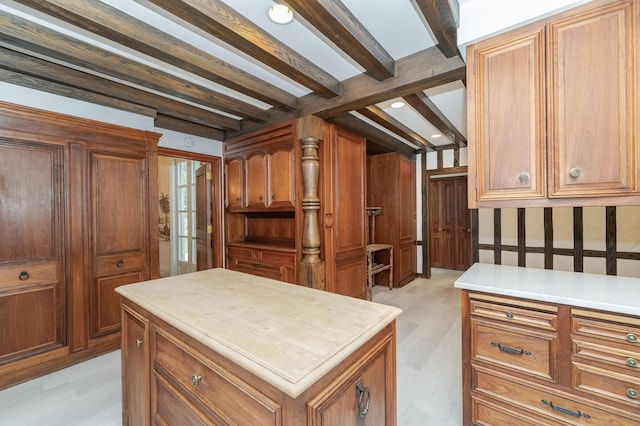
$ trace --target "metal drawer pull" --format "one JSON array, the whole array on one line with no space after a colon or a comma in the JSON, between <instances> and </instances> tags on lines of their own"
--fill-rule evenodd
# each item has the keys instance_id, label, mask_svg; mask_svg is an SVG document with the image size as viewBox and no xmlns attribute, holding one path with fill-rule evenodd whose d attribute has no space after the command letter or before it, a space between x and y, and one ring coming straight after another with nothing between
<instances>
[{"instance_id":1,"label":"metal drawer pull","mask_svg":"<svg viewBox=\"0 0 640 426\"><path fill-rule=\"evenodd\" d=\"M191 380L192 384L196 387L200 384L202 377L203 376L199 375L193 374L191 378Z\"/></svg>"},{"instance_id":2,"label":"metal drawer pull","mask_svg":"<svg viewBox=\"0 0 640 426\"><path fill-rule=\"evenodd\" d=\"M626 340L629 342L633 343L637 343L638 342L638 338L636 334L632 333L628 333L626 336Z\"/></svg>"},{"instance_id":3,"label":"metal drawer pull","mask_svg":"<svg viewBox=\"0 0 640 426\"><path fill-rule=\"evenodd\" d=\"M514 318L514 314L511 312L507 312L506 314L506 318L508 319L512 319Z\"/></svg>"},{"instance_id":4,"label":"metal drawer pull","mask_svg":"<svg viewBox=\"0 0 640 426\"><path fill-rule=\"evenodd\" d=\"M116 263L116 266L119 267L123 267L124 265L124 261L122 259L118 259Z\"/></svg>"},{"instance_id":5,"label":"metal drawer pull","mask_svg":"<svg viewBox=\"0 0 640 426\"><path fill-rule=\"evenodd\" d=\"M25 281L29 279L30 276L27 271L24 271L20 272L18 279L21 281Z\"/></svg>"},{"instance_id":6,"label":"metal drawer pull","mask_svg":"<svg viewBox=\"0 0 640 426\"><path fill-rule=\"evenodd\" d=\"M626 394L629 398L633 399L637 399L639 394L638 395L638 391L634 389L627 389Z\"/></svg>"},{"instance_id":7,"label":"metal drawer pull","mask_svg":"<svg viewBox=\"0 0 640 426\"><path fill-rule=\"evenodd\" d=\"M531 355L533 354L529 351L522 349L518 349L503 345L499 343L495 342L491 342L491 345L498 348L500 350L507 353L517 355Z\"/></svg>"},{"instance_id":8,"label":"metal drawer pull","mask_svg":"<svg viewBox=\"0 0 640 426\"><path fill-rule=\"evenodd\" d=\"M579 411L575 411L559 406L555 405L550 401L545 400L541 400L541 402L556 411L566 414L579 418L579 417L583 417L588 420L591 416L586 413Z\"/></svg>"},{"instance_id":9,"label":"metal drawer pull","mask_svg":"<svg viewBox=\"0 0 640 426\"><path fill-rule=\"evenodd\" d=\"M361 418L365 417L369 410L371 401L371 397L369 388L364 386L362 382L359 382L356 386L356 394L358 401L358 413Z\"/></svg>"},{"instance_id":10,"label":"metal drawer pull","mask_svg":"<svg viewBox=\"0 0 640 426\"><path fill-rule=\"evenodd\" d=\"M634 358L627 358L626 362L627 366L632 367L637 367L638 365L638 361Z\"/></svg>"},{"instance_id":11,"label":"metal drawer pull","mask_svg":"<svg viewBox=\"0 0 640 426\"><path fill-rule=\"evenodd\" d=\"M140 348L142 346L143 342L143 340L141 339L136 339L135 344L136 348Z\"/></svg>"}]
</instances>

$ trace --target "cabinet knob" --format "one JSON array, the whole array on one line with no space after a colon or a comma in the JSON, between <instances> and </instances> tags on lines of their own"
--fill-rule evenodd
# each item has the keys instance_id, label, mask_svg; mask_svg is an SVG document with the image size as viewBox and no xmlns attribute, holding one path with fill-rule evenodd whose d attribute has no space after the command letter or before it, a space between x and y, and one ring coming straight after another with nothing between
<instances>
[{"instance_id":1,"label":"cabinet knob","mask_svg":"<svg viewBox=\"0 0 640 426\"><path fill-rule=\"evenodd\" d=\"M263 200L263 196L261 194L259 197L260 202L261 201Z\"/></svg>"},{"instance_id":2,"label":"cabinet knob","mask_svg":"<svg viewBox=\"0 0 640 426\"><path fill-rule=\"evenodd\" d=\"M271 197L272 200L276 200L276 194L272 194Z\"/></svg>"},{"instance_id":3,"label":"cabinet knob","mask_svg":"<svg viewBox=\"0 0 640 426\"><path fill-rule=\"evenodd\" d=\"M240 197L236 197L236 201L239 202L240 201Z\"/></svg>"},{"instance_id":4,"label":"cabinet knob","mask_svg":"<svg viewBox=\"0 0 640 426\"><path fill-rule=\"evenodd\" d=\"M518 178L521 184L523 185L528 183L529 179L529 175L527 172L523 171L519 174Z\"/></svg>"},{"instance_id":5,"label":"cabinet knob","mask_svg":"<svg viewBox=\"0 0 640 426\"><path fill-rule=\"evenodd\" d=\"M511 312L507 312L506 314L506 318L508 319L512 319L514 318L514 314Z\"/></svg>"},{"instance_id":6,"label":"cabinet knob","mask_svg":"<svg viewBox=\"0 0 640 426\"><path fill-rule=\"evenodd\" d=\"M197 387L200 384L202 377L203 376L199 375L193 374L191 378L191 383L192 381L193 386Z\"/></svg>"},{"instance_id":7,"label":"cabinet knob","mask_svg":"<svg viewBox=\"0 0 640 426\"><path fill-rule=\"evenodd\" d=\"M626 394L629 398L633 399L637 399L639 394L638 395L638 391L634 389L627 389Z\"/></svg>"},{"instance_id":8,"label":"cabinet knob","mask_svg":"<svg viewBox=\"0 0 640 426\"><path fill-rule=\"evenodd\" d=\"M366 416L370 408L371 398L370 389L364 386L362 382L359 382L356 386L356 394L358 401L358 413L361 418Z\"/></svg>"},{"instance_id":9,"label":"cabinet knob","mask_svg":"<svg viewBox=\"0 0 640 426\"><path fill-rule=\"evenodd\" d=\"M141 339L137 339L136 338L135 343L136 348L140 348L142 346L143 342L143 340Z\"/></svg>"},{"instance_id":10,"label":"cabinet knob","mask_svg":"<svg viewBox=\"0 0 640 426\"><path fill-rule=\"evenodd\" d=\"M637 367L638 365L638 361L634 358L627 358L626 362L627 366L632 367Z\"/></svg>"},{"instance_id":11,"label":"cabinet knob","mask_svg":"<svg viewBox=\"0 0 640 426\"><path fill-rule=\"evenodd\" d=\"M123 267L124 265L124 261L122 259L118 259L116 263L116 266L119 267Z\"/></svg>"},{"instance_id":12,"label":"cabinet knob","mask_svg":"<svg viewBox=\"0 0 640 426\"><path fill-rule=\"evenodd\" d=\"M25 281L29 279L30 276L27 271L24 271L20 272L18 279L21 281Z\"/></svg>"},{"instance_id":13,"label":"cabinet knob","mask_svg":"<svg viewBox=\"0 0 640 426\"><path fill-rule=\"evenodd\" d=\"M570 177L574 179L576 179L581 175L581 171L580 169L576 167L572 167L569 172Z\"/></svg>"},{"instance_id":14,"label":"cabinet knob","mask_svg":"<svg viewBox=\"0 0 640 426\"><path fill-rule=\"evenodd\" d=\"M636 343L638 342L638 338L636 334L632 333L628 333L626 336L626 340L631 343Z\"/></svg>"}]
</instances>

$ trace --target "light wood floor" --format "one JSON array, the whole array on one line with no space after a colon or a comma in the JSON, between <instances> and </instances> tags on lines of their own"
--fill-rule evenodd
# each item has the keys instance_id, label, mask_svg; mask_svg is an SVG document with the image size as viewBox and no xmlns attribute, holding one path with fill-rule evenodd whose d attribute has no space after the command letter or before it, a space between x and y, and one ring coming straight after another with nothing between
<instances>
[{"instance_id":1,"label":"light wood floor","mask_svg":"<svg viewBox=\"0 0 640 426\"><path fill-rule=\"evenodd\" d=\"M404 310L397 322L398 426L461 426L461 359L459 291L453 288L453 282L460 273L443 270L433 270L432 280L418 279L400 289L389 290L382 286L374 287L373 301L399 307ZM5 390L0 392L0 425L23 426L121 426L120 373L120 352L116 351L91 360Z\"/></svg>"}]
</instances>

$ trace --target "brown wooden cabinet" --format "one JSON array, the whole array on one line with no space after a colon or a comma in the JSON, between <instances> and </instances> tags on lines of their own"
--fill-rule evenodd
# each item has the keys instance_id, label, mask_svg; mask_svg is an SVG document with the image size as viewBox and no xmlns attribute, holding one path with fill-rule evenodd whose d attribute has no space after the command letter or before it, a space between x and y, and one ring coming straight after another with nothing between
<instances>
[{"instance_id":1,"label":"brown wooden cabinet","mask_svg":"<svg viewBox=\"0 0 640 426\"><path fill-rule=\"evenodd\" d=\"M410 282L416 277L417 263L416 214L416 164L414 159L409 159L397 153L388 153L367 157L367 205L381 207L381 213L375 217L375 243L392 244L394 255L393 263L394 267L393 287L398 287ZM379 282L385 282L385 277L381 276Z\"/></svg>"},{"instance_id":2,"label":"brown wooden cabinet","mask_svg":"<svg viewBox=\"0 0 640 426\"><path fill-rule=\"evenodd\" d=\"M501 424L505 421L521 424L549 424L553 425L584 424L596 425L635 424L640 421L638 394L640 375L637 364L640 353L637 346L640 329L640 320L635 317L554 304L467 291L463 291L462 318L463 338L464 424Z\"/></svg>"},{"instance_id":3,"label":"brown wooden cabinet","mask_svg":"<svg viewBox=\"0 0 640 426\"><path fill-rule=\"evenodd\" d=\"M245 206L244 197L244 159L240 158L230 158L225 160L225 172L226 190L225 192L226 208L241 208Z\"/></svg>"},{"instance_id":4,"label":"brown wooden cabinet","mask_svg":"<svg viewBox=\"0 0 640 426\"><path fill-rule=\"evenodd\" d=\"M273 246L269 246L261 247L254 244L248 245L241 243L230 243L227 248L227 268L233 270L291 283L296 283L297 279L297 266L295 249L283 247L279 249Z\"/></svg>"},{"instance_id":5,"label":"brown wooden cabinet","mask_svg":"<svg viewBox=\"0 0 640 426\"><path fill-rule=\"evenodd\" d=\"M562 199L604 197L600 201L591 199L590 203L637 203L639 186L638 177L639 151L637 139L640 78L637 71L640 65L640 57L636 47L640 39L639 1L635 0L594 2L469 46L467 55L469 138L470 206L490 206L503 201L526 200L532 205L563 204Z\"/></svg>"},{"instance_id":6,"label":"brown wooden cabinet","mask_svg":"<svg viewBox=\"0 0 640 426\"><path fill-rule=\"evenodd\" d=\"M151 235L154 221L149 212L157 212L157 200L150 196L148 176L156 176L152 173L159 134L136 130L0 102L0 226L5 231L0 249L0 307L4 325L0 334L0 389L120 347L120 325L119 299L114 290L117 286L150 278L150 252L154 242Z\"/></svg>"}]
</instances>

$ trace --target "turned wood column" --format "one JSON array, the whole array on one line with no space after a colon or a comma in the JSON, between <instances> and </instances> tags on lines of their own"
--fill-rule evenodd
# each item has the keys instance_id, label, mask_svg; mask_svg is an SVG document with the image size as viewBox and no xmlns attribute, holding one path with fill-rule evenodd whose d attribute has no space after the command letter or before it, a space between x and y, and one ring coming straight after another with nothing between
<instances>
[{"instance_id":1,"label":"turned wood column","mask_svg":"<svg viewBox=\"0 0 640 426\"><path fill-rule=\"evenodd\" d=\"M301 138L302 152L302 168L303 196L302 202L303 218L302 251L302 259L299 270L299 284L306 286L324 290L325 284L324 263L320 257L320 231L318 223L318 215L320 208L320 200L318 194L319 173L320 167L318 151L320 140L312 136Z\"/></svg>"}]
</instances>

